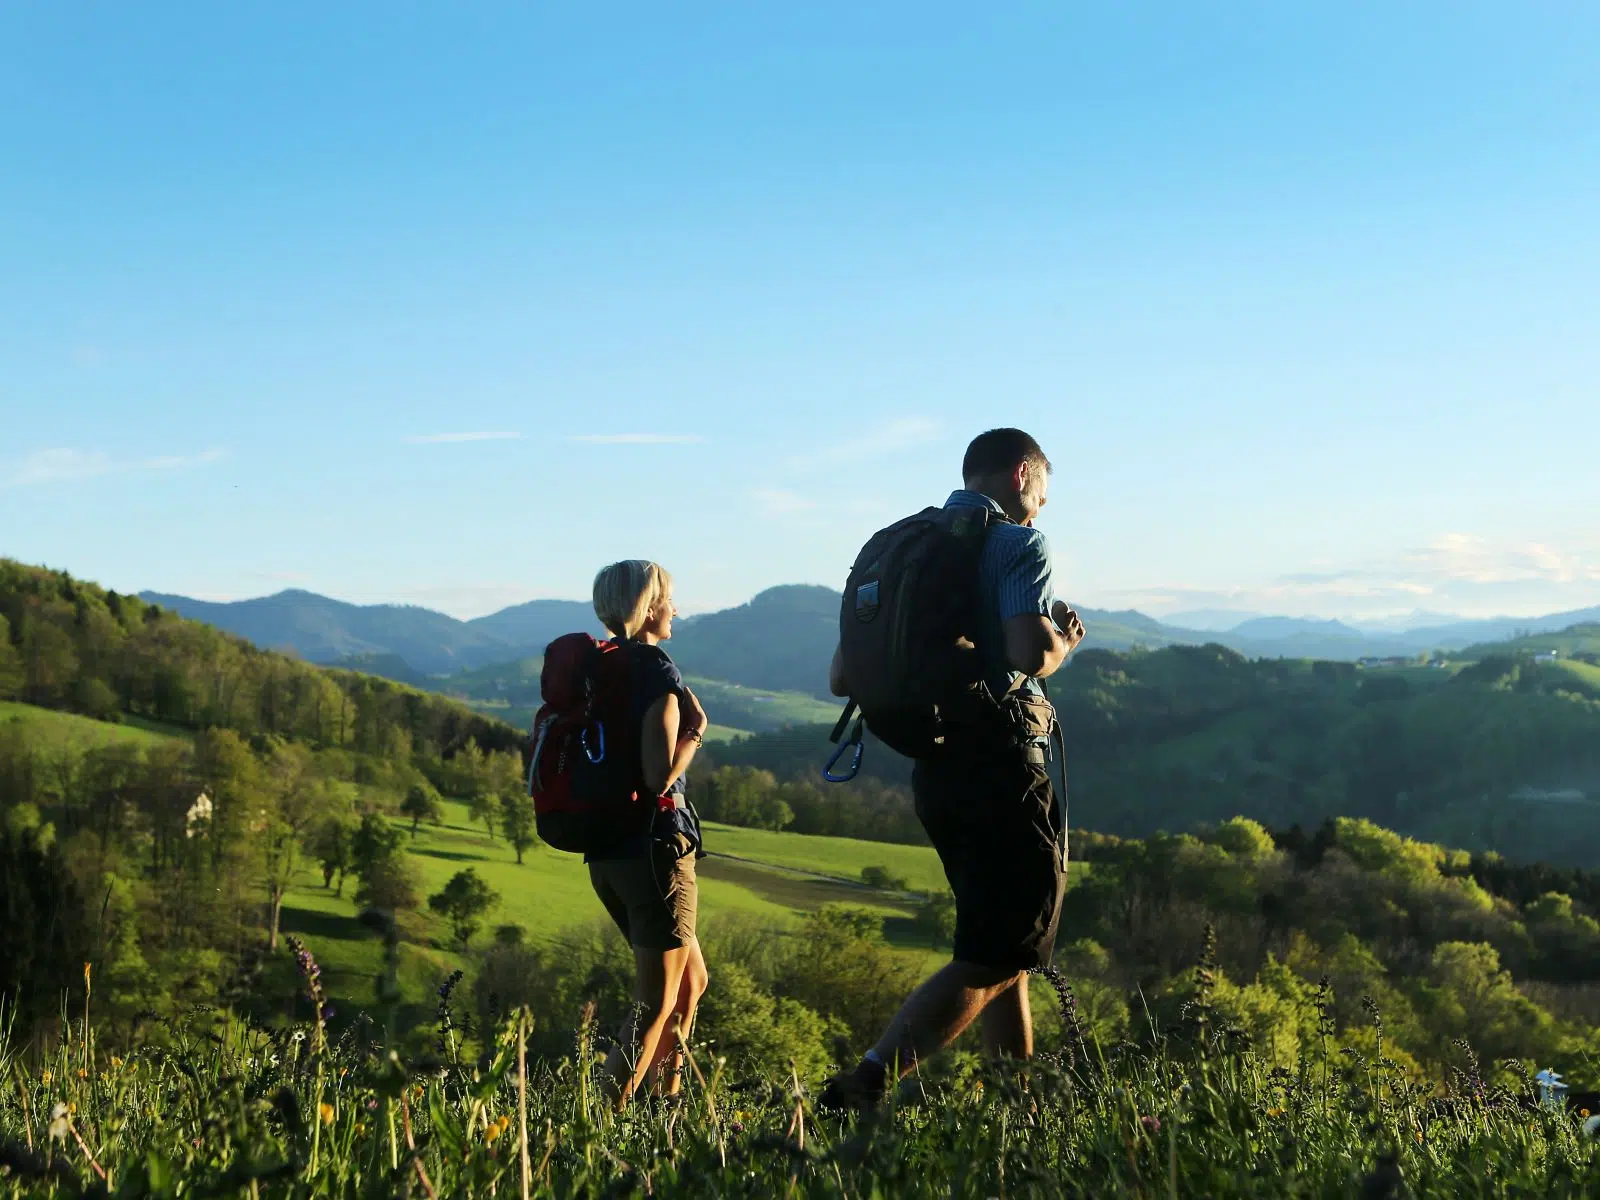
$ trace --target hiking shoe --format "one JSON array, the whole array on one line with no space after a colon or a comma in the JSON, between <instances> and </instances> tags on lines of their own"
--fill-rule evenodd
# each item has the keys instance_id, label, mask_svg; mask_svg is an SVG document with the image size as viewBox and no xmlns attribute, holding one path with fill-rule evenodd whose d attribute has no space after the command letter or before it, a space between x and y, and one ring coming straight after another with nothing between
<instances>
[{"instance_id":1,"label":"hiking shoe","mask_svg":"<svg viewBox=\"0 0 1600 1200\"><path fill-rule=\"evenodd\" d=\"M887 1090L886 1081L880 1067L876 1083L859 1067L837 1074L826 1081L817 1101L818 1109L825 1113L837 1115L870 1111L882 1103Z\"/></svg>"}]
</instances>

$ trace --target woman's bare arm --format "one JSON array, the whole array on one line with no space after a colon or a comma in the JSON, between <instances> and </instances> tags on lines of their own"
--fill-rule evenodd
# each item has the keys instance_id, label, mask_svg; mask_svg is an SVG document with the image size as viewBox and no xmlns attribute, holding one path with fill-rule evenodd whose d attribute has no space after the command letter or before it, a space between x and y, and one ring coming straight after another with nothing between
<instances>
[{"instance_id":1,"label":"woman's bare arm","mask_svg":"<svg viewBox=\"0 0 1600 1200\"><path fill-rule=\"evenodd\" d=\"M687 772L699 743L700 725L695 724L693 710L686 721L677 695L669 693L658 700L647 710L643 722L641 741L641 762L645 784L656 795L664 794Z\"/></svg>"}]
</instances>

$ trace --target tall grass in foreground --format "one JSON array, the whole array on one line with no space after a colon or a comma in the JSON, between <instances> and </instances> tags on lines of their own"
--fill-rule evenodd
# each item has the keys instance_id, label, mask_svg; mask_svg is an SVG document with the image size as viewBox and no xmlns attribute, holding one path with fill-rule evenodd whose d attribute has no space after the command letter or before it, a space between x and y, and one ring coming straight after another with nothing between
<instances>
[{"instance_id":1,"label":"tall grass in foreground","mask_svg":"<svg viewBox=\"0 0 1600 1200\"><path fill-rule=\"evenodd\" d=\"M860 1121L820 1117L799 1079L739 1079L721 1062L692 1057L681 1102L645 1102L614 1116L589 1080L597 1042L589 1016L578 1022L572 1055L555 1063L529 1063L524 1049L530 1023L563 1015L512 1012L470 1058L449 1012L450 979L442 989L436 1052L403 1062L378 1025L360 1019L338 1039L328 1037L314 963L302 956L315 1018L300 1026L266 1030L208 1011L125 1059L97 1055L87 1014L63 1017L63 1037L45 1059L24 1064L22 1046L0 1032L0 1196L292 1197L667 1195L718 1196L1482 1196L1535 1193L1544 1197L1600 1195L1600 1147L1582 1130L1583 1116L1539 1107L1530 1087L1489 1087L1467 1051L1447 1093L1424 1093L1381 1056L1311 1054L1294 1070L1270 1069L1198 1007L1185 1027L1144 1047L1085 1048L1071 1038L1064 1052L1020 1068L960 1058Z\"/></svg>"}]
</instances>

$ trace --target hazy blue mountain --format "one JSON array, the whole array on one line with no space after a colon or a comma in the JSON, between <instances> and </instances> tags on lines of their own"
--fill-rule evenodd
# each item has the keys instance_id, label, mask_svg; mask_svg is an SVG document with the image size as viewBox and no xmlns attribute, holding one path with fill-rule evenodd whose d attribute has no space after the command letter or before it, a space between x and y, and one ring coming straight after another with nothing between
<instances>
[{"instance_id":1,"label":"hazy blue mountain","mask_svg":"<svg viewBox=\"0 0 1600 1200\"><path fill-rule=\"evenodd\" d=\"M399 656L410 667L425 674L445 673L512 657L505 642L447 615L416 606L351 604L301 590L287 590L271 596L231 602L211 602L152 592L141 593L141 598L231 632L265 648L292 651L308 661L328 664L353 655L379 654Z\"/></svg>"},{"instance_id":2,"label":"hazy blue mountain","mask_svg":"<svg viewBox=\"0 0 1600 1200\"><path fill-rule=\"evenodd\" d=\"M685 673L778 691L794 691L827 696L827 670L837 639L840 593L820 585L787 585L766 590L744 605L679 621L669 651Z\"/></svg>"},{"instance_id":3,"label":"hazy blue mountain","mask_svg":"<svg viewBox=\"0 0 1600 1200\"><path fill-rule=\"evenodd\" d=\"M1246 621L1269 615L1251 611L1224 609L1196 609L1167 614L1163 620L1170 625L1199 631L1224 632L1232 629Z\"/></svg>"},{"instance_id":4,"label":"hazy blue mountain","mask_svg":"<svg viewBox=\"0 0 1600 1200\"><path fill-rule=\"evenodd\" d=\"M1431 628L1460 623L1467 619L1456 614L1432 612L1424 610L1413 610L1408 613L1381 618L1352 619L1346 623L1368 635L1387 635L1402 634L1416 629Z\"/></svg>"},{"instance_id":5,"label":"hazy blue mountain","mask_svg":"<svg viewBox=\"0 0 1600 1200\"><path fill-rule=\"evenodd\" d=\"M1358 630L1337 620L1267 616L1246 620L1225 631L1235 638L1250 641L1274 641L1300 637L1361 639L1365 636Z\"/></svg>"},{"instance_id":6,"label":"hazy blue mountain","mask_svg":"<svg viewBox=\"0 0 1600 1200\"><path fill-rule=\"evenodd\" d=\"M355 666L407 682L503 664L540 654L554 636L579 629L600 633L588 603L540 599L467 622L415 606L349 604L304 591L285 591L272 596L223 604L149 592L143 597L271 648L291 649L309 661ZM1134 610L1079 609L1088 631L1085 647L1118 650L1216 642L1252 657L1354 659L1366 656L1407 656L1431 650L1455 650L1525 634L1555 631L1600 619L1598 607L1539 617L1459 621L1389 633L1365 631L1343 622L1280 617L1252 617L1225 631L1210 631L1162 622ZM826 696L826 671L836 640L840 593L823 586L789 585L765 590L746 604L681 620L670 650L687 674L762 689Z\"/></svg>"},{"instance_id":7,"label":"hazy blue mountain","mask_svg":"<svg viewBox=\"0 0 1600 1200\"><path fill-rule=\"evenodd\" d=\"M583 630L597 636L605 636L591 603L581 601L550 599L538 599L468 621L466 625L506 644L542 654L549 642L566 633Z\"/></svg>"}]
</instances>

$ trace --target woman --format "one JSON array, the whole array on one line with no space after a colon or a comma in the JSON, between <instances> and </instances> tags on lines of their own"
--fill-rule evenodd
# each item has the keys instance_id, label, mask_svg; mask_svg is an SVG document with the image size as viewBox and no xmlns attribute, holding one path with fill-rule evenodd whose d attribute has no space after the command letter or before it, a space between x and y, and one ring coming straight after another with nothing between
<instances>
[{"instance_id":1,"label":"woman","mask_svg":"<svg viewBox=\"0 0 1600 1200\"><path fill-rule=\"evenodd\" d=\"M629 559L603 568L594 580L594 609L600 621L626 649L632 672L633 719L640 722L640 768L647 793L664 799L648 833L586 858L594 890L634 950L637 974L635 1010L621 1042L606 1059L605 1078L616 1105L624 1105L640 1088L656 1082L664 1061L673 1060L662 1090L671 1095L679 1088L678 1037L687 1037L709 976L696 935L697 885L694 866L701 847L699 820L684 796L686 773L703 738L707 715L660 644L672 636L672 578L657 563Z\"/></svg>"}]
</instances>

